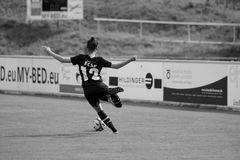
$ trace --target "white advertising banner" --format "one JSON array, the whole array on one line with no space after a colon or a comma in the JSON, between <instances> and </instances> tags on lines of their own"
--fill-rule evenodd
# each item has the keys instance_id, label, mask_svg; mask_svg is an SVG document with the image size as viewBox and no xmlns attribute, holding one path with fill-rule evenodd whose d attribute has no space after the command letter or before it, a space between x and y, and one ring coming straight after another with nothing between
<instances>
[{"instance_id":1,"label":"white advertising banner","mask_svg":"<svg viewBox=\"0 0 240 160\"><path fill-rule=\"evenodd\" d=\"M164 62L164 101L171 101L193 103L210 104L227 105L227 64L214 63L206 62L207 63L199 62L178 61L174 62Z\"/></svg>"},{"instance_id":2,"label":"white advertising banner","mask_svg":"<svg viewBox=\"0 0 240 160\"><path fill-rule=\"evenodd\" d=\"M169 101L191 103L208 104L240 107L240 62L216 62L194 61L162 61L140 60L131 63L119 69L103 68L101 72L103 81L106 84L110 87L123 87L125 91L118 94L122 99L148 101ZM83 94L82 84L78 66L74 66L70 63L66 64L62 64L53 58L45 57L19 56L0 56L0 90L15 91L24 91L36 93L56 93L79 94ZM118 60L113 60L112 63L123 62Z\"/></svg>"},{"instance_id":3,"label":"white advertising banner","mask_svg":"<svg viewBox=\"0 0 240 160\"><path fill-rule=\"evenodd\" d=\"M83 19L83 0L26 0L27 2L27 20L60 20L73 19L78 20Z\"/></svg>"},{"instance_id":4,"label":"white advertising banner","mask_svg":"<svg viewBox=\"0 0 240 160\"><path fill-rule=\"evenodd\" d=\"M228 68L228 104L229 106L240 107L240 64L236 64L234 65L229 65Z\"/></svg>"},{"instance_id":5,"label":"white advertising banner","mask_svg":"<svg viewBox=\"0 0 240 160\"><path fill-rule=\"evenodd\" d=\"M107 69L107 76L109 77L105 83L107 83L110 87L114 87L118 86L123 87L125 91L123 93L119 93L120 97L124 99L142 100L149 101L147 100L154 101L161 101L163 100L162 79L162 62L132 62L126 66L117 70L115 69ZM116 63L120 61L118 61L113 61L113 63Z\"/></svg>"},{"instance_id":6,"label":"white advertising banner","mask_svg":"<svg viewBox=\"0 0 240 160\"><path fill-rule=\"evenodd\" d=\"M0 89L3 90L27 91L31 92L50 93L58 93L59 91L59 62L53 59L31 58L0 58Z\"/></svg>"},{"instance_id":7,"label":"white advertising banner","mask_svg":"<svg viewBox=\"0 0 240 160\"><path fill-rule=\"evenodd\" d=\"M82 82L78 67L77 65L75 66L74 66L70 63L63 63L61 64L60 75L60 84L59 91L62 93L79 94L83 94L83 90L81 86L82 84Z\"/></svg>"}]
</instances>

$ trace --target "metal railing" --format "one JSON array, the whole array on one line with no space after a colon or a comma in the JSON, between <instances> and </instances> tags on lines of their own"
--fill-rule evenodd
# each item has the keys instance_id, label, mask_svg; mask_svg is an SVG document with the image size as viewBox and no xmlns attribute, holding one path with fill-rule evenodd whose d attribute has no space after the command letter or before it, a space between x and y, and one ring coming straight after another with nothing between
<instances>
[{"instance_id":1,"label":"metal railing","mask_svg":"<svg viewBox=\"0 0 240 160\"><path fill-rule=\"evenodd\" d=\"M121 19L103 18L94 18L95 21L97 21L97 31L99 35L101 32L101 26L100 22L110 22L129 23L135 23L139 24L139 37L143 37L143 24L155 24L174 25L185 25L187 28L187 40L166 39L160 39L160 41L174 42L185 43L196 43L215 44L222 44L239 45L240 43L240 41L237 41L237 33L236 28L239 27L240 27L240 24L238 23L217 23L197 22L186 22L166 21L159 21L143 20L125 19ZM215 26L232 27L232 41L210 41L200 40L202 41L196 40L192 40L191 37L191 27L194 26Z\"/></svg>"}]
</instances>

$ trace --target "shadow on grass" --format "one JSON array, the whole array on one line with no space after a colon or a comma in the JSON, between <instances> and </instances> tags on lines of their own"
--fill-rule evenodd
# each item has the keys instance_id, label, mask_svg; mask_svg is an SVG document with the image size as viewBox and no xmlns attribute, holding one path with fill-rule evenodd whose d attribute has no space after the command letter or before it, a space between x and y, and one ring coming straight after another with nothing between
<instances>
[{"instance_id":1,"label":"shadow on grass","mask_svg":"<svg viewBox=\"0 0 240 160\"><path fill-rule=\"evenodd\" d=\"M77 133L64 133L48 134L27 134L17 135L19 134L14 135L2 136L2 138L30 138L73 138L88 137L93 136L97 134L99 134L99 132L92 130L87 130Z\"/></svg>"},{"instance_id":2,"label":"shadow on grass","mask_svg":"<svg viewBox=\"0 0 240 160\"><path fill-rule=\"evenodd\" d=\"M63 30L52 29L50 25L45 23L39 24L30 24L20 23L16 21L12 20L4 20L0 19L0 28L2 36L8 41L8 43L16 45L18 47L24 47L28 46L33 43L38 41L45 40L52 36L63 33L65 31Z\"/></svg>"}]
</instances>

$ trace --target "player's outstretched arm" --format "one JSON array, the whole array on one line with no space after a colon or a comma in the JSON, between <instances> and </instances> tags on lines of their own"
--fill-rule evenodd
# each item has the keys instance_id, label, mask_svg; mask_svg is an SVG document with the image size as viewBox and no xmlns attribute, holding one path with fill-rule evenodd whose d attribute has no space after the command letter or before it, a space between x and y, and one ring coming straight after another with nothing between
<instances>
[{"instance_id":1,"label":"player's outstretched arm","mask_svg":"<svg viewBox=\"0 0 240 160\"><path fill-rule=\"evenodd\" d=\"M131 58L127 60L116 64L113 64L112 63L111 68L118 69L124 66L133 61L136 61L136 56L132 57Z\"/></svg>"},{"instance_id":2,"label":"player's outstretched arm","mask_svg":"<svg viewBox=\"0 0 240 160\"><path fill-rule=\"evenodd\" d=\"M71 63L70 57L64 57L53 52L50 47L46 46L42 46L47 53L51 56L54 57L54 58L62 63Z\"/></svg>"}]
</instances>

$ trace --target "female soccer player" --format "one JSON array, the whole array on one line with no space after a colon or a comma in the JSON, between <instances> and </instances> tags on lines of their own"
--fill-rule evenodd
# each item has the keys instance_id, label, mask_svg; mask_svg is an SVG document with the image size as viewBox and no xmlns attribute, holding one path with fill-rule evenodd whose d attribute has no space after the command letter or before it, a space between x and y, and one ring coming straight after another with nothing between
<instances>
[{"instance_id":1,"label":"female soccer player","mask_svg":"<svg viewBox=\"0 0 240 160\"><path fill-rule=\"evenodd\" d=\"M125 61L115 64L113 64L109 61L101 57L96 56L98 44L98 41L92 36L91 39L87 41L86 49L85 54L81 54L71 57L64 57L57 54L52 51L50 47L44 45L43 47L48 54L53 57L57 60L63 63L71 63L74 65L78 65L82 81L82 85L84 92L84 94L90 105L94 108L101 119L112 131L114 133L118 133L117 129L115 128L108 115L104 111L101 105L100 100L104 100L105 101L110 102L114 105L119 108L122 106L120 99L117 94L119 92L123 92L123 89L120 87L112 88L108 88L108 86L103 83L101 76L101 71L103 67L107 67L111 68L118 69L126 65L131 62L136 60L136 57L132 57Z\"/></svg>"}]
</instances>

